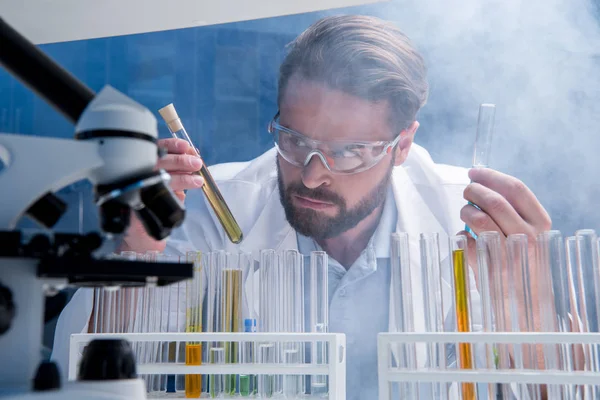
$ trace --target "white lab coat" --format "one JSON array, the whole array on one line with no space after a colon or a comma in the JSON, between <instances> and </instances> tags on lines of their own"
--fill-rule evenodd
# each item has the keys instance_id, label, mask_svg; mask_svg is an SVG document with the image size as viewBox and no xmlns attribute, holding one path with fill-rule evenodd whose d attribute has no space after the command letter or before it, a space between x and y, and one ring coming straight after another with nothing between
<instances>
[{"instance_id":1,"label":"white lab coat","mask_svg":"<svg viewBox=\"0 0 600 400\"><path fill-rule=\"evenodd\" d=\"M186 202L187 212L185 224L168 240L168 251L184 253L190 250L204 251L219 250L252 252L257 261L260 249L297 249L296 233L287 222L277 186L276 151L272 149L250 162L221 164L210 167L212 174L244 233L245 237L240 245L234 245L227 239L215 215L203 199L201 191L189 191ZM409 233L410 255L419 255L419 234L436 232L440 234L441 259L445 260L449 255L448 236L455 234L464 228L464 224L460 219L460 209L467 203L463 198L463 190L469 182L466 169L434 163L427 152L421 147L414 144L406 161L402 166L393 168L392 184L398 218L397 231ZM79 290L60 316L56 329L53 359L59 362L62 371L67 371L69 335L87 330L87 324L92 307L91 290ZM420 257L413 256L411 260L414 299L422 299ZM415 300L415 331L425 331L423 305ZM447 315L451 302L450 282L444 282L444 315ZM471 288L474 315L479 312L479 298L471 276ZM419 366L424 365L426 356L422 347L417 356ZM389 327L395 326L393 306L390 300Z\"/></svg>"}]
</instances>

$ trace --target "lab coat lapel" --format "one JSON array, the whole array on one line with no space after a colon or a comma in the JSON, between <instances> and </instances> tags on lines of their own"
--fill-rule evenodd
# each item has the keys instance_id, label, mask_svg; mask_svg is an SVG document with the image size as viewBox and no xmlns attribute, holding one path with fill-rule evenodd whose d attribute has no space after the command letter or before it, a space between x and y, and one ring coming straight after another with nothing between
<instances>
[{"instance_id":1,"label":"lab coat lapel","mask_svg":"<svg viewBox=\"0 0 600 400\"><path fill-rule=\"evenodd\" d=\"M398 215L396 231L405 232L409 234L409 247L414 313L414 326L415 332L425 332L425 312L423 304L423 293L419 237L421 233L439 233L440 247L440 259L444 260L448 255L448 237L445 230L435 216L428 204L427 200L419 191L404 167L396 167L392 176L392 186ZM426 361L426 347L422 345L417 345L417 365L422 368ZM396 325L393 298L390 294L389 330L394 331ZM444 298L444 315L446 315L449 308L449 298ZM446 287L442 292L449 293Z\"/></svg>"}]
</instances>

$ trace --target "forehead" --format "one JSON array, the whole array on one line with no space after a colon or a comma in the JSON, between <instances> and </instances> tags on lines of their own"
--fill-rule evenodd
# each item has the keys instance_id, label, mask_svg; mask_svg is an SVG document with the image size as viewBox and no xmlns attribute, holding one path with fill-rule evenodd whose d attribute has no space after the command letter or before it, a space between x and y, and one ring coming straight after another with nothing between
<instances>
[{"instance_id":1,"label":"forehead","mask_svg":"<svg viewBox=\"0 0 600 400\"><path fill-rule=\"evenodd\" d=\"M317 140L350 140L365 141L390 140L396 133L391 131L389 123L389 107L387 101L377 102L372 102L346 93L336 89L332 89L321 83L294 76L289 81L281 98L280 111L281 115L280 123L285 126Z\"/></svg>"}]
</instances>

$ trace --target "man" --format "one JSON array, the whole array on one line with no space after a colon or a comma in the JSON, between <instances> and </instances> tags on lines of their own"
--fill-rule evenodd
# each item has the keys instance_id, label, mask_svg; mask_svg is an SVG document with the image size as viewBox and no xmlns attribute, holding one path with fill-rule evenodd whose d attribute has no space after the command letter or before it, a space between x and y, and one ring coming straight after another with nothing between
<instances>
[{"instance_id":1,"label":"man","mask_svg":"<svg viewBox=\"0 0 600 400\"><path fill-rule=\"evenodd\" d=\"M337 16L318 21L294 41L280 69L278 103L279 111L268 128L276 147L250 162L215 166L211 169L246 238L238 247L231 244L198 189L203 183L193 172L200 168L200 161L185 142L168 139L161 142L170 151L157 165L173 174L172 187L186 204L188 215L184 226L168 241L156 242L146 235L138 221L134 222L125 240L124 250L208 251L221 249L256 253L262 249L299 249L304 255L321 248L329 254L330 332L345 332L347 340L347 399L373 399L377 397L376 334L390 329L389 308L389 237L393 231L409 232L412 247L420 233L439 232L443 259L447 262L447 238L461 231L465 223L476 232L497 231L503 234L526 233L532 238L539 232L551 229L551 219L531 191L517 179L492 170L468 170L433 163L425 150L412 142L419 126L415 116L427 100L428 90L424 61L405 35L391 24L374 18L358 16ZM57 339L65 341L66 334L83 330L91 309L91 300L89 296L71 302L57 328ZM476 261L472 250L468 262L474 267ZM418 257L413 257L412 264L418 268ZM469 247L474 249L474 239L469 237Z\"/></svg>"}]
</instances>

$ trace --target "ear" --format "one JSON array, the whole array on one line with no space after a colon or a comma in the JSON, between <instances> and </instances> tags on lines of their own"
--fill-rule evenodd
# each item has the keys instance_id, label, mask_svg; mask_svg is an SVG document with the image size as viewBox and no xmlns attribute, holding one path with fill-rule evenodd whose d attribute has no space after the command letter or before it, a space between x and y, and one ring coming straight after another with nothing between
<instances>
[{"instance_id":1,"label":"ear","mask_svg":"<svg viewBox=\"0 0 600 400\"><path fill-rule=\"evenodd\" d=\"M404 163L404 162L408 156L410 148L413 142L416 133L419 127L418 121L414 121L411 125L400 133L400 139L395 149L395 166L398 166Z\"/></svg>"}]
</instances>

